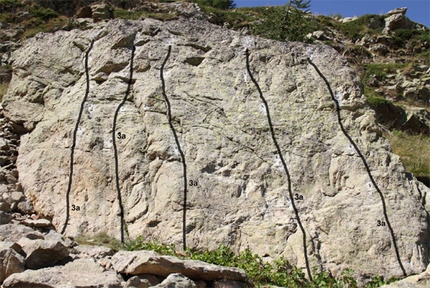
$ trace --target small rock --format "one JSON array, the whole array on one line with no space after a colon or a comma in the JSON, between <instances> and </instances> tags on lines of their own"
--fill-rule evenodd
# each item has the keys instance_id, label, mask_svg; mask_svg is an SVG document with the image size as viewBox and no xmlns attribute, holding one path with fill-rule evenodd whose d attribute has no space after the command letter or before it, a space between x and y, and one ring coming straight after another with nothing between
<instances>
[{"instance_id":1,"label":"small rock","mask_svg":"<svg viewBox=\"0 0 430 288\"><path fill-rule=\"evenodd\" d=\"M219 280L214 282L214 288L244 288L249 287L245 284L247 283L242 282L227 280Z\"/></svg>"},{"instance_id":2,"label":"small rock","mask_svg":"<svg viewBox=\"0 0 430 288\"><path fill-rule=\"evenodd\" d=\"M12 215L3 211L0 211L0 225L2 225L10 223L12 219Z\"/></svg>"},{"instance_id":3,"label":"small rock","mask_svg":"<svg viewBox=\"0 0 430 288\"><path fill-rule=\"evenodd\" d=\"M5 225L0 225L0 241L4 241L15 242L24 237L28 234L34 232L34 230L30 228L23 225L7 224Z\"/></svg>"},{"instance_id":4,"label":"small rock","mask_svg":"<svg viewBox=\"0 0 430 288\"><path fill-rule=\"evenodd\" d=\"M33 206L30 204L32 203L27 200L29 199L22 201L17 204L17 210L23 214L29 214L33 212Z\"/></svg>"},{"instance_id":5,"label":"small rock","mask_svg":"<svg viewBox=\"0 0 430 288\"><path fill-rule=\"evenodd\" d=\"M148 282L150 286L154 286L160 283L161 281L156 276L148 274L140 274L142 275L138 275L138 276L142 282Z\"/></svg>"},{"instance_id":6,"label":"small rock","mask_svg":"<svg viewBox=\"0 0 430 288\"><path fill-rule=\"evenodd\" d=\"M33 240L26 238L22 238L17 242L22 248L22 249L26 254L25 262L25 266L30 269L38 269L55 265L58 262L66 258L69 254L68 250L62 243L58 241L48 240L43 240L39 239Z\"/></svg>"},{"instance_id":7,"label":"small rock","mask_svg":"<svg viewBox=\"0 0 430 288\"><path fill-rule=\"evenodd\" d=\"M0 150L8 150L9 148L9 147L6 141L2 138L0 138Z\"/></svg>"},{"instance_id":8,"label":"small rock","mask_svg":"<svg viewBox=\"0 0 430 288\"><path fill-rule=\"evenodd\" d=\"M405 15L407 10L407 7L404 7L400 8L396 8L393 10L388 11L386 14L386 16L390 16L396 14L398 14Z\"/></svg>"},{"instance_id":9,"label":"small rock","mask_svg":"<svg viewBox=\"0 0 430 288\"><path fill-rule=\"evenodd\" d=\"M0 242L0 283L2 283L6 278L15 273L19 273L24 271L24 257L17 252L13 248L14 242Z\"/></svg>"},{"instance_id":10,"label":"small rock","mask_svg":"<svg viewBox=\"0 0 430 288\"><path fill-rule=\"evenodd\" d=\"M179 273L173 273L175 274L170 274L163 282L153 287L162 288L166 287L171 288L197 288L196 284L191 280L185 276Z\"/></svg>"},{"instance_id":11,"label":"small rock","mask_svg":"<svg viewBox=\"0 0 430 288\"><path fill-rule=\"evenodd\" d=\"M11 210L10 211L10 207L9 203L2 201L0 203L0 211L6 212L10 212Z\"/></svg>"},{"instance_id":12,"label":"small rock","mask_svg":"<svg viewBox=\"0 0 430 288\"><path fill-rule=\"evenodd\" d=\"M18 202L23 199L24 195L22 192L12 192L11 194L11 198L14 199L12 200Z\"/></svg>"},{"instance_id":13,"label":"small rock","mask_svg":"<svg viewBox=\"0 0 430 288\"><path fill-rule=\"evenodd\" d=\"M127 280L127 281L125 285L125 288L145 288L150 287L149 282L147 281L141 281L139 277L138 276L134 276Z\"/></svg>"},{"instance_id":14,"label":"small rock","mask_svg":"<svg viewBox=\"0 0 430 288\"><path fill-rule=\"evenodd\" d=\"M197 288L206 288L207 286L206 282L205 281L201 281L202 280L198 281L195 281Z\"/></svg>"},{"instance_id":15,"label":"small rock","mask_svg":"<svg viewBox=\"0 0 430 288\"><path fill-rule=\"evenodd\" d=\"M27 226L39 228L42 228L47 227L51 225L51 222L49 220L45 219L41 219L35 220L31 219L27 219L22 222L22 223Z\"/></svg>"},{"instance_id":16,"label":"small rock","mask_svg":"<svg viewBox=\"0 0 430 288\"><path fill-rule=\"evenodd\" d=\"M81 254L82 256L91 257L97 259L103 258L105 257L114 255L114 251L111 248L99 246L85 245L79 245L75 247L73 252L77 254Z\"/></svg>"},{"instance_id":17,"label":"small rock","mask_svg":"<svg viewBox=\"0 0 430 288\"><path fill-rule=\"evenodd\" d=\"M92 15L92 17L94 21L95 22L107 19L111 19L114 18L113 12L111 8L108 5L104 4L93 4L95 5L91 5Z\"/></svg>"}]
</instances>

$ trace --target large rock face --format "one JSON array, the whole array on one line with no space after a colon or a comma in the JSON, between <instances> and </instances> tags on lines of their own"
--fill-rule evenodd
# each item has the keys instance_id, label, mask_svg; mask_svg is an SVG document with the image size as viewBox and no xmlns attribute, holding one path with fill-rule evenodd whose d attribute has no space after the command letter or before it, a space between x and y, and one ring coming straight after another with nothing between
<instances>
[{"instance_id":1,"label":"large rock face","mask_svg":"<svg viewBox=\"0 0 430 288\"><path fill-rule=\"evenodd\" d=\"M325 83L306 59L310 56L328 80L340 104L343 125L366 158L373 176L383 195L401 261L408 274L423 271L428 263L428 224L423 195L428 189L407 178L399 157L391 153L389 142L381 137L372 111L366 104L358 78L340 55L328 46L312 46L301 43L282 43L248 36L212 25L197 19L183 19L167 22L146 19L142 21L114 20L84 31L58 32L54 34L40 34L26 42L13 56L14 75L3 104L6 116L23 135L17 164L23 189L32 202L36 211L50 218L57 229L61 229L66 220L66 195L68 188L73 134L87 86L85 66L86 54L93 38L94 42L88 54L89 91L78 128L73 166L74 170L70 196L70 217L65 235L105 231L120 238L120 204L117 196L112 135L114 115L128 88L132 50L135 44L131 92L119 112L115 130L121 137L117 139L119 176L125 225L131 239L143 234L144 238L182 245L183 168L179 151L168 122L160 72L170 44L173 48L163 70L166 94L170 101L174 126L186 161L188 183L186 230L188 247L213 249L223 242L237 250L248 248L270 259L283 255L299 267L305 267L303 240L288 191L288 181L272 139L265 110L256 88L247 72L244 47L250 50L250 68L268 103L275 133L290 173L295 205L306 234L306 244L310 267L316 266L328 269L337 276L342 269L353 268L359 277L402 275L380 197L373 186L362 161L338 125L336 110Z\"/></svg>"}]
</instances>

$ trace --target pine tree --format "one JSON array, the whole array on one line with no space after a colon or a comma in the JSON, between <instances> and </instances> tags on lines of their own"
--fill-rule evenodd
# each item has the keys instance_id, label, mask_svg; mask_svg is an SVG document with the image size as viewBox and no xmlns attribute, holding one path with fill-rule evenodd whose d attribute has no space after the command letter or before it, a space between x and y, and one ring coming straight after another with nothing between
<instances>
[{"instance_id":1,"label":"pine tree","mask_svg":"<svg viewBox=\"0 0 430 288\"><path fill-rule=\"evenodd\" d=\"M298 9L301 10L306 13L310 11L308 8L310 8L310 4L311 0L306 1L302 0L290 0L289 3L289 5ZM305 9L307 10L304 10Z\"/></svg>"}]
</instances>

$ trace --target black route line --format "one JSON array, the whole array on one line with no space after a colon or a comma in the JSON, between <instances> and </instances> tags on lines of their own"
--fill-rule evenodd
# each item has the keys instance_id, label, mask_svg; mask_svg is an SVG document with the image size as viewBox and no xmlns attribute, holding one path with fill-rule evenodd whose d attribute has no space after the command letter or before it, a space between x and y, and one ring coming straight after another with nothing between
<instances>
[{"instance_id":1,"label":"black route line","mask_svg":"<svg viewBox=\"0 0 430 288\"><path fill-rule=\"evenodd\" d=\"M174 136L176 144L180 154L182 162L183 169L184 185L183 210L183 225L182 230L183 246L184 252L186 249L186 211L187 205L186 207L187 197L187 174L186 170L187 168L185 160L185 156L182 150L174 127L172 122L171 105L168 98L166 94L165 80L164 79L163 72L165 65L170 57L172 45L168 45L168 52L162 64L160 71L160 76L162 84L162 92L167 108L167 113L169 125L172 132Z\"/></svg>"},{"instance_id":2,"label":"black route line","mask_svg":"<svg viewBox=\"0 0 430 288\"><path fill-rule=\"evenodd\" d=\"M290 174L285 161L282 154L280 147L276 139L274 130L270 115L268 104L264 97L262 92L257 82L254 78L250 70L249 59L249 52L247 48L245 52L246 56L246 64L248 73L252 81L255 85L259 93L261 99L264 104L271 134L273 142L276 147L279 156L287 176L288 188L289 195L296 217L299 226L303 236L304 258L305 256L306 268L310 279L312 282L312 275L310 270L308 257L307 254L306 239L306 235L305 230L300 219L299 215L294 199L292 191Z\"/></svg>"},{"instance_id":3,"label":"black route line","mask_svg":"<svg viewBox=\"0 0 430 288\"><path fill-rule=\"evenodd\" d=\"M322 78L326 85L328 89L332 99L336 106L337 117L338 123L342 131L345 136L353 146L361 159L372 183L380 196L383 208L383 212L386 223L391 235L392 240L398 262L401 269L405 277L407 276L406 271L401 261L399 252L394 233L387 214L387 210L385 200L383 194L374 179L371 172L367 162L365 158L361 152L358 147L349 135L342 124L340 110L340 106L338 101L335 97L330 85L328 81L315 64L308 58L307 60L311 66L313 66L317 73Z\"/></svg>"},{"instance_id":4,"label":"black route line","mask_svg":"<svg viewBox=\"0 0 430 288\"><path fill-rule=\"evenodd\" d=\"M61 234L64 234L69 221L70 215L70 195L72 184L73 179L74 161L74 152L76 145L77 133L82 116L84 108L85 103L88 97L90 88L90 81L88 67L88 56L94 44L94 40L92 40L88 49L85 54L85 63L86 85L86 90L85 95L81 103L80 109L75 127L73 134L73 143L71 147L70 170L69 178L68 187L66 194L66 217L64 225L61 231Z\"/></svg>"},{"instance_id":5,"label":"black route line","mask_svg":"<svg viewBox=\"0 0 430 288\"><path fill-rule=\"evenodd\" d=\"M116 142L116 124L119 112L121 108L125 103L129 95L131 89L133 73L133 65L135 50L135 46L133 45L131 54L130 65L130 74L127 88L124 97L122 101L118 106L115 112L113 123L112 136L114 152L115 166L115 176L116 184L117 196L119 203L121 223L120 225L121 233L121 243L124 243L124 209L122 203L121 191L119 181L119 173L118 154Z\"/></svg>"}]
</instances>

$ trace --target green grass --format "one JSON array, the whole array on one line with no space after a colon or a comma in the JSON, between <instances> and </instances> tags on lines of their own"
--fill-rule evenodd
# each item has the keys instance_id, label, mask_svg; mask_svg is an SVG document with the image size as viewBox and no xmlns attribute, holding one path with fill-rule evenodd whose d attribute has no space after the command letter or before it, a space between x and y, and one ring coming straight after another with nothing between
<instances>
[{"instance_id":1,"label":"green grass","mask_svg":"<svg viewBox=\"0 0 430 288\"><path fill-rule=\"evenodd\" d=\"M129 20L138 20L144 18L150 18L157 19L162 21L166 21L176 19L178 16L175 14L164 13L160 13L148 12L140 10L134 10L118 9L118 8L114 10L114 18L126 19Z\"/></svg>"},{"instance_id":2,"label":"green grass","mask_svg":"<svg viewBox=\"0 0 430 288\"><path fill-rule=\"evenodd\" d=\"M427 50L427 51L420 53L416 55L416 59L420 64L424 64L430 66L430 49Z\"/></svg>"},{"instance_id":3,"label":"green grass","mask_svg":"<svg viewBox=\"0 0 430 288\"><path fill-rule=\"evenodd\" d=\"M344 35L353 40L357 40L362 38L366 34L376 34L382 32L382 27L383 27L382 23L384 16L377 15L373 14L367 14L362 16L355 20L349 22L343 23L337 23L336 26L342 33ZM376 29L372 29L370 24L372 21L381 22L381 28Z\"/></svg>"},{"instance_id":4,"label":"green grass","mask_svg":"<svg viewBox=\"0 0 430 288\"><path fill-rule=\"evenodd\" d=\"M77 243L87 245L103 246L108 247L114 250L115 251L124 250L124 248L120 241L117 240L110 236L105 233L102 232L94 235L79 235L73 239L77 242Z\"/></svg>"},{"instance_id":5,"label":"green grass","mask_svg":"<svg viewBox=\"0 0 430 288\"><path fill-rule=\"evenodd\" d=\"M363 64L364 69L364 73L362 77L363 81L367 82L372 75L374 75L380 80L385 80L387 75L391 73L395 74L397 69L401 69L405 68L408 64L394 63L370 63L368 64Z\"/></svg>"},{"instance_id":6,"label":"green grass","mask_svg":"<svg viewBox=\"0 0 430 288\"><path fill-rule=\"evenodd\" d=\"M384 135L390 141L394 153L399 155L407 171L412 173L416 176L430 178L430 153L428 148L430 147L430 136L420 135L410 135L406 133L396 130L391 133Z\"/></svg>"},{"instance_id":7,"label":"green grass","mask_svg":"<svg viewBox=\"0 0 430 288\"><path fill-rule=\"evenodd\" d=\"M3 97L7 92L9 85L9 83L0 83L0 102L2 102Z\"/></svg>"},{"instance_id":8,"label":"green grass","mask_svg":"<svg viewBox=\"0 0 430 288\"><path fill-rule=\"evenodd\" d=\"M427 28L425 31L420 30L406 29L399 29L394 31L394 36L395 44L399 47L403 47L405 46L407 42L411 41L414 46L418 44L419 43L429 42L430 40L430 32Z\"/></svg>"}]
</instances>

